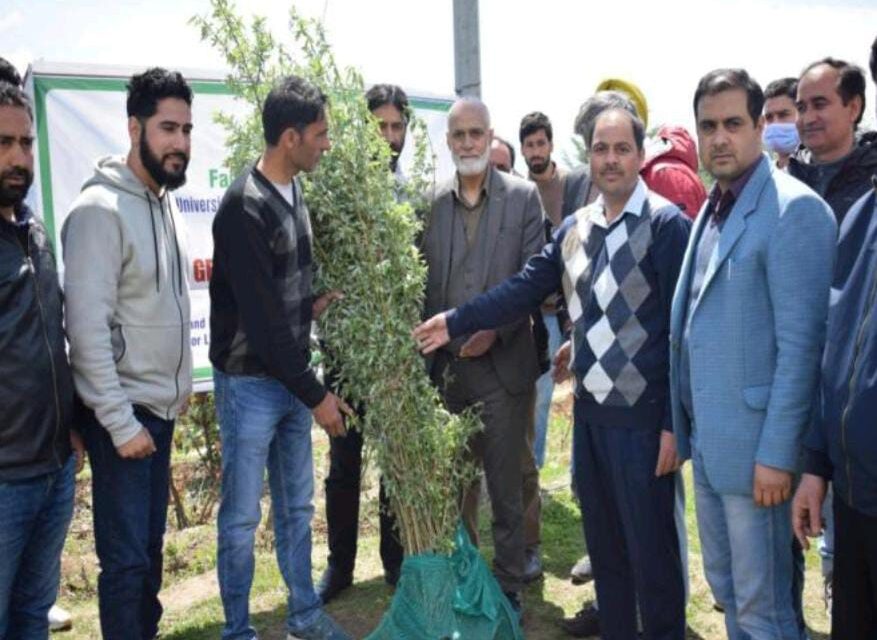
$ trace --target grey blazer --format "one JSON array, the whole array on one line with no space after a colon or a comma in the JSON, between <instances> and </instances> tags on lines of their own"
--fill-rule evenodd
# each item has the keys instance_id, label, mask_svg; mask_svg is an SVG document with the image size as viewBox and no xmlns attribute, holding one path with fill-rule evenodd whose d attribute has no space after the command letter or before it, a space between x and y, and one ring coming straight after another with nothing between
<instances>
[{"instance_id":1,"label":"grey blazer","mask_svg":"<svg viewBox=\"0 0 877 640\"><path fill-rule=\"evenodd\" d=\"M487 205L483 214L489 240L486 255L480 257L480 291L484 292L520 271L531 256L539 252L544 244L544 213L536 186L529 181L490 169L491 174ZM450 273L454 207L453 182L453 178L437 187L423 237L422 247L428 270L424 316L429 317L447 309L447 292ZM519 394L530 390L539 374L537 356L529 317L499 329L497 340L487 355L491 358L499 381L510 394ZM429 359L427 367L432 368L433 362Z\"/></svg>"}]
</instances>

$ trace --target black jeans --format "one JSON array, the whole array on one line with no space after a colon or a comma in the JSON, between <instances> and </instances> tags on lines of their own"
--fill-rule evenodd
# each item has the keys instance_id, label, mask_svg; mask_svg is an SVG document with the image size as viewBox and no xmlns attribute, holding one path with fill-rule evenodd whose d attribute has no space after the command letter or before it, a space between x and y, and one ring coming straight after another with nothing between
<instances>
[{"instance_id":1,"label":"black jeans","mask_svg":"<svg viewBox=\"0 0 877 640\"><path fill-rule=\"evenodd\" d=\"M877 518L866 515L846 505L839 494L835 492L833 503L835 523L834 565L832 584L832 627L831 636L833 640L872 640L877 638Z\"/></svg>"},{"instance_id":2,"label":"black jeans","mask_svg":"<svg viewBox=\"0 0 877 640\"><path fill-rule=\"evenodd\" d=\"M330 438L330 470L325 482L329 556L328 563L330 568L342 574L354 572L357 548L362 466L362 453L363 441L361 432L350 430L344 438ZM382 482L380 488L380 553L385 573L395 573L399 571L404 553L395 526L395 519L389 507L389 502Z\"/></svg>"},{"instance_id":3,"label":"black jeans","mask_svg":"<svg viewBox=\"0 0 877 640\"><path fill-rule=\"evenodd\" d=\"M628 640L637 638L637 603L642 616L644 640L682 640L685 636L685 599L679 541L674 520L675 479L673 474L654 477L662 432L655 429L597 424L589 420L585 403L577 399L574 405L574 429L575 479L581 507L585 536L593 568L599 611L601 637L607 640Z\"/></svg>"},{"instance_id":4,"label":"black jeans","mask_svg":"<svg viewBox=\"0 0 877 640\"><path fill-rule=\"evenodd\" d=\"M102 635L105 640L151 640L157 633L162 610L158 597L162 580L162 548L168 510L170 463L174 422L161 419L135 406L135 416L150 433L156 448L155 453L143 459L124 459L119 456L107 431L92 417L82 430L92 471L94 532L97 553L101 568L98 580L99 611Z\"/></svg>"}]
</instances>

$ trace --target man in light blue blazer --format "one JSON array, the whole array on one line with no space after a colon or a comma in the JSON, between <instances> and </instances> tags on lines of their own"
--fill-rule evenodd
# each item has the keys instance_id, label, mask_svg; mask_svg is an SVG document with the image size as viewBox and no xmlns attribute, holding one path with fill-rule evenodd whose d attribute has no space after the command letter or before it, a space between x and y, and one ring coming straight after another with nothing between
<instances>
[{"instance_id":1,"label":"man in light blue blazer","mask_svg":"<svg viewBox=\"0 0 877 640\"><path fill-rule=\"evenodd\" d=\"M671 397L674 429L680 455L693 460L697 514L706 576L716 599L724 608L729 640L799 640L801 636L792 603L792 565L789 497L799 458L800 442L810 413L820 359L835 252L836 225L830 209L811 189L775 169L761 150L763 92L744 70L724 69L711 72L700 80L694 99L701 162L717 181L693 228L673 302L671 317Z\"/></svg>"}]
</instances>

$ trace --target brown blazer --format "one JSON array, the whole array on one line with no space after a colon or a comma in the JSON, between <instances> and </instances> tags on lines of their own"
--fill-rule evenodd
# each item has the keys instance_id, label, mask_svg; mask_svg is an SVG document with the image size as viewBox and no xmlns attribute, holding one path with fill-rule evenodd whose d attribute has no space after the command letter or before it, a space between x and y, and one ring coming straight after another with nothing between
<instances>
[{"instance_id":1,"label":"brown blazer","mask_svg":"<svg viewBox=\"0 0 877 640\"><path fill-rule=\"evenodd\" d=\"M480 292L487 291L521 270L528 259L541 250L544 243L544 214L537 188L532 182L491 169L488 200L483 214L489 241L486 255L479 255ZM436 189L422 242L422 248L428 269L425 304L425 318L447 309L447 294L451 263L451 241L453 230L454 199L453 190L454 181L452 177ZM539 374L537 355L532 333L530 318L499 328L497 340L488 353L500 382L509 393L518 394L530 391ZM430 359L427 364L431 371L433 363Z\"/></svg>"}]
</instances>

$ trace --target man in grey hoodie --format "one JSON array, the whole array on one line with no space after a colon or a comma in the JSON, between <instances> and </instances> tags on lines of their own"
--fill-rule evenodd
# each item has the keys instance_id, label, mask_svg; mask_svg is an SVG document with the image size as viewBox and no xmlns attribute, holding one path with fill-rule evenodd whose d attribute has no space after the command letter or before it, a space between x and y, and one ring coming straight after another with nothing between
<instances>
[{"instance_id":1,"label":"man in grey hoodie","mask_svg":"<svg viewBox=\"0 0 877 640\"><path fill-rule=\"evenodd\" d=\"M127 157L106 157L98 160L94 176L86 181L63 227L67 327L75 387L92 414L82 429L92 469L95 542L101 568L98 584L101 628L105 640L155 638L162 609L158 596L162 573L162 546L167 514L170 456L174 422L191 392L191 364L187 267L182 220L169 191L183 185L190 152L192 91L179 73L154 68L133 77L128 85L127 112L131 146Z\"/></svg>"}]
</instances>

